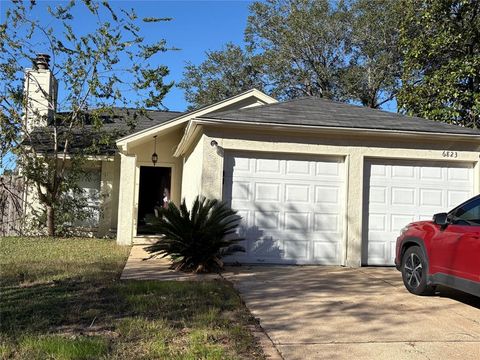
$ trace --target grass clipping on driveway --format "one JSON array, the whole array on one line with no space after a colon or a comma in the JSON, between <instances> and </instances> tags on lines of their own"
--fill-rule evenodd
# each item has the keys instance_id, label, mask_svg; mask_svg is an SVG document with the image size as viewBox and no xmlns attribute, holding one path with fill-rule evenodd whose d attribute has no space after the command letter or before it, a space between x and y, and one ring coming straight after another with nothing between
<instances>
[{"instance_id":1,"label":"grass clipping on driveway","mask_svg":"<svg viewBox=\"0 0 480 360\"><path fill-rule=\"evenodd\" d=\"M114 241L92 239L0 238L0 358L23 359L243 359L265 358L247 327L254 322L232 287L220 281L194 282L118 281L119 277L129 252L129 248L117 246Z\"/></svg>"}]
</instances>

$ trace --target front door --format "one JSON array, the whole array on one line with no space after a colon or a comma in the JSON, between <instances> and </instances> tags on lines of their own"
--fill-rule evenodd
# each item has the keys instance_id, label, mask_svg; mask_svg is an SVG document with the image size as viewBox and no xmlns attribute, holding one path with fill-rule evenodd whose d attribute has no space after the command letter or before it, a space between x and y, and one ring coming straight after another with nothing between
<instances>
[{"instance_id":1,"label":"front door","mask_svg":"<svg viewBox=\"0 0 480 360\"><path fill-rule=\"evenodd\" d=\"M137 235L152 235L156 234L155 225L159 218L159 210L167 205L170 200L171 182L171 167L166 167L140 166L140 175L139 196L137 222Z\"/></svg>"}]
</instances>

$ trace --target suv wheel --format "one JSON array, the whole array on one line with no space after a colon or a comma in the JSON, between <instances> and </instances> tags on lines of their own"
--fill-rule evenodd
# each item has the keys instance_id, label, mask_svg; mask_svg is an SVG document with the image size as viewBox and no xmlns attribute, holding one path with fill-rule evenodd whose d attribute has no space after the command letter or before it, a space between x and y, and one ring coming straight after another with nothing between
<instances>
[{"instance_id":1,"label":"suv wheel","mask_svg":"<svg viewBox=\"0 0 480 360\"><path fill-rule=\"evenodd\" d=\"M428 295L433 292L433 288L427 285L428 264L424 254L420 247L416 246L412 246L406 250L402 258L401 271L404 284L408 291L417 295Z\"/></svg>"}]
</instances>

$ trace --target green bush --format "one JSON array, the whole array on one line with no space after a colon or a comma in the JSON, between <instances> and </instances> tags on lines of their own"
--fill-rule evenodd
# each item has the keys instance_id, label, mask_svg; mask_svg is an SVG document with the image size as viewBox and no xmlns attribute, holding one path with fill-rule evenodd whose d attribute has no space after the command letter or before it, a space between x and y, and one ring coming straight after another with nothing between
<instances>
[{"instance_id":1,"label":"green bush","mask_svg":"<svg viewBox=\"0 0 480 360\"><path fill-rule=\"evenodd\" d=\"M156 229L163 237L154 244L145 249L154 256L159 255L163 257L171 256L173 260L172 268L176 270L199 272L215 271L223 267L222 257L245 249L236 243L244 239L235 236L241 217L224 203L214 199L207 199L203 197L197 197L193 203L191 211L188 210L184 199L179 208L174 203L169 203L167 208L161 210Z\"/></svg>"}]
</instances>

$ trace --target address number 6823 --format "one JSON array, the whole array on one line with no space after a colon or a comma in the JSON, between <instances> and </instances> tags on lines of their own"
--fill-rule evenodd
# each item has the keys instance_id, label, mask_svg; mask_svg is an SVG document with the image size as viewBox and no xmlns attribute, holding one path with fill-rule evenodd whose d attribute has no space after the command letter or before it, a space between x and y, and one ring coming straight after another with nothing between
<instances>
[{"instance_id":1,"label":"address number 6823","mask_svg":"<svg viewBox=\"0 0 480 360\"><path fill-rule=\"evenodd\" d=\"M456 158L458 157L458 153L456 151L452 151L444 150L442 153L442 157L447 158Z\"/></svg>"}]
</instances>

